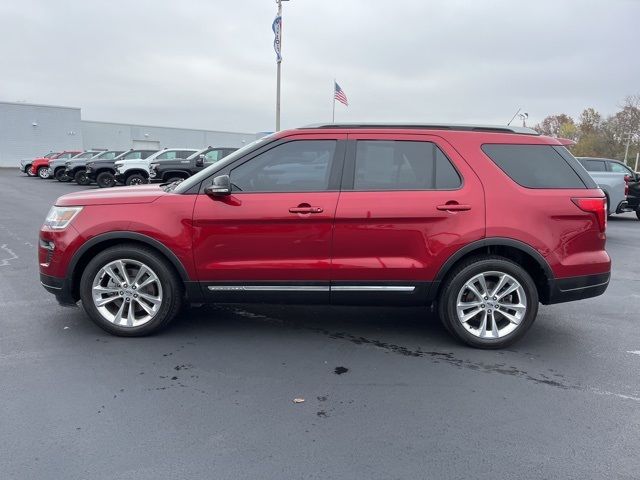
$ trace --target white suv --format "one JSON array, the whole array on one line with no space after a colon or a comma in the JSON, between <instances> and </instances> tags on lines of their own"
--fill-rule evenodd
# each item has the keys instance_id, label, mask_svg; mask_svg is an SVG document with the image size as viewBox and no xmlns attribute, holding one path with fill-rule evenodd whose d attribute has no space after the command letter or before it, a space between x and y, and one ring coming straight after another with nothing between
<instances>
[{"instance_id":1,"label":"white suv","mask_svg":"<svg viewBox=\"0 0 640 480\"><path fill-rule=\"evenodd\" d=\"M117 182L127 185L137 185L149 183L149 166L151 162L156 162L166 160L185 159L199 150L188 148L165 148L144 159L120 160L115 162L114 166L116 171L115 178Z\"/></svg>"}]
</instances>

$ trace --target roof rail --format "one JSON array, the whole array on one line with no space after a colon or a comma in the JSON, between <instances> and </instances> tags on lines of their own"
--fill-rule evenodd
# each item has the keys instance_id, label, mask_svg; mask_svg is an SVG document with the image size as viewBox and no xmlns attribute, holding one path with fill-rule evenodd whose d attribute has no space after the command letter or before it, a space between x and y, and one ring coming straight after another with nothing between
<instances>
[{"instance_id":1,"label":"roof rail","mask_svg":"<svg viewBox=\"0 0 640 480\"><path fill-rule=\"evenodd\" d=\"M371 129L382 128L386 129L390 128L395 129L417 129L440 130L467 131L483 132L506 133L533 135L540 135L536 130L526 127L494 125L464 124L453 124L405 123L377 123L355 122L353 123L321 123L308 125L300 128L309 129L329 129L333 128L348 129Z\"/></svg>"}]
</instances>

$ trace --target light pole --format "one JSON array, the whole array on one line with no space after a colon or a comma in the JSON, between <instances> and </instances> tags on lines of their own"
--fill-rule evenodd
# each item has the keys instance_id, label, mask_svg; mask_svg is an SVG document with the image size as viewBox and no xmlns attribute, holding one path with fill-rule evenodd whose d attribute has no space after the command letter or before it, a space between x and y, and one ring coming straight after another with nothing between
<instances>
[{"instance_id":1,"label":"light pole","mask_svg":"<svg viewBox=\"0 0 640 480\"><path fill-rule=\"evenodd\" d=\"M277 15L272 25L275 36L274 43L274 49L276 53L277 67L277 76L276 99L276 123L275 130L280 131L280 114L281 92L281 67L282 59L281 55L282 39L282 2L287 0L276 0L277 6Z\"/></svg>"}]
</instances>

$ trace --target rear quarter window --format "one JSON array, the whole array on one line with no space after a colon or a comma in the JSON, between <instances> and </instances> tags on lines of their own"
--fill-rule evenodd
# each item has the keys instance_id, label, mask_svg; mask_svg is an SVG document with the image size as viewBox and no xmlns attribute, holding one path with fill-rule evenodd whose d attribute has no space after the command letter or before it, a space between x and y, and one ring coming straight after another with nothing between
<instances>
[{"instance_id":1,"label":"rear quarter window","mask_svg":"<svg viewBox=\"0 0 640 480\"><path fill-rule=\"evenodd\" d=\"M582 168L567 151L568 156L575 161L575 166L570 165L569 161L554 146L546 145L491 144L482 145L483 152L504 172L514 181L525 188L550 189L583 189L587 187L581 177L575 169Z\"/></svg>"}]
</instances>

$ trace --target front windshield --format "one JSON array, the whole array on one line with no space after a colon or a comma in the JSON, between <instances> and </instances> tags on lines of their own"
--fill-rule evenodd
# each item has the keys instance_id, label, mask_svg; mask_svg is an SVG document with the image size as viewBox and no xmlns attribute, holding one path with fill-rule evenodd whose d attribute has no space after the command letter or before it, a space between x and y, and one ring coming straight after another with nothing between
<instances>
[{"instance_id":1,"label":"front windshield","mask_svg":"<svg viewBox=\"0 0 640 480\"><path fill-rule=\"evenodd\" d=\"M242 156L249 151L267 143L273 139L274 134L271 134L254 141L246 145L232 153L220 161L215 163L204 169L180 183L176 186L174 192L177 193L182 193L190 189L194 185L199 183L210 175L213 169L218 169L234 161Z\"/></svg>"}]
</instances>

